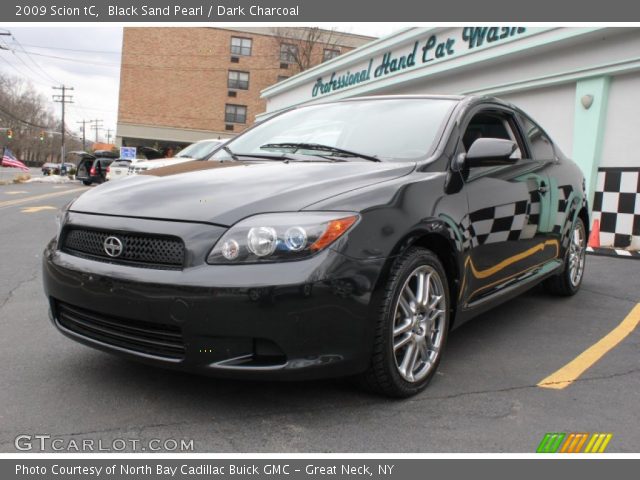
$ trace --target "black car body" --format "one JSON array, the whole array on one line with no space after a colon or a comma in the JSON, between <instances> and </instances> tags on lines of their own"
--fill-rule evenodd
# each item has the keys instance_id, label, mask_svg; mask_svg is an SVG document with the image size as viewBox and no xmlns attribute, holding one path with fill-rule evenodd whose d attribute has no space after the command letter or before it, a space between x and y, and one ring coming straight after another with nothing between
<instances>
[{"instance_id":1,"label":"black car body","mask_svg":"<svg viewBox=\"0 0 640 480\"><path fill-rule=\"evenodd\" d=\"M248 378L301 379L360 374L374 389L397 397L413 394L425 387L438 365L449 329L543 281L556 293L567 295L577 292L582 277L588 220L584 180L579 168L562 154L542 129L517 108L491 97L367 97L298 109L271 118L233 140L210 160L163 168L82 194L63 214L61 230L44 251L44 284L54 325L67 336L91 346L145 362L221 376ZM136 204L135 216L126 206Z\"/></svg>"},{"instance_id":2,"label":"black car body","mask_svg":"<svg viewBox=\"0 0 640 480\"><path fill-rule=\"evenodd\" d=\"M85 152L72 152L80 157L77 168L76 179L80 180L86 185L90 185L93 183L102 183L106 181L107 168L112 162L118 158L118 154L108 151L98 150L92 154Z\"/></svg>"}]
</instances>

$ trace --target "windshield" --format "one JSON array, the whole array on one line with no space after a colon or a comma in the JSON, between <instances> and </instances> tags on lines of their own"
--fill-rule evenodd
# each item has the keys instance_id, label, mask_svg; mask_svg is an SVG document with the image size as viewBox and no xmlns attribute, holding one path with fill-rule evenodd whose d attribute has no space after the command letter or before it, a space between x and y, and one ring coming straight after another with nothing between
<instances>
[{"instance_id":1,"label":"windshield","mask_svg":"<svg viewBox=\"0 0 640 480\"><path fill-rule=\"evenodd\" d=\"M455 104L455 100L443 99L402 98L397 99L363 100L313 106L292 110L268 120L226 144L234 154L270 154L293 151L308 155L328 154L319 150L318 145L353 152L383 160L415 160L426 157L433 149L436 138ZM221 150L214 155L214 159L228 158L230 153ZM295 148L294 144L315 144L313 149Z\"/></svg>"},{"instance_id":2,"label":"windshield","mask_svg":"<svg viewBox=\"0 0 640 480\"><path fill-rule=\"evenodd\" d=\"M203 141L194 143L188 146L179 152L175 157L182 158L186 157L196 159L201 159L205 157L213 151L222 142L213 140L211 141Z\"/></svg>"}]
</instances>

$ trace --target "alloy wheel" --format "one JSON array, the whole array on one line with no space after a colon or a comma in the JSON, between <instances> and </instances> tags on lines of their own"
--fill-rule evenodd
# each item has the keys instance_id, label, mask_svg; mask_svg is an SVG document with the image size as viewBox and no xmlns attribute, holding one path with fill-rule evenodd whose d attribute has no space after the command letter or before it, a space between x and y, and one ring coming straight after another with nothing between
<instances>
[{"instance_id":1,"label":"alloy wheel","mask_svg":"<svg viewBox=\"0 0 640 480\"><path fill-rule=\"evenodd\" d=\"M393 340L393 353L398 372L404 380L413 383L419 382L429 374L435 363L443 343L446 308L446 298L442 280L436 270L429 266L425 265L417 268L409 275L402 288L394 309Z\"/></svg>"},{"instance_id":2,"label":"alloy wheel","mask_svg":"<svg viewBox=\"0 0 640 480\"><path fill-rule=\"evenodd\" d=\"M568 265L570 282L574 288L580 283L584 270L586 250L586 233L582 222L577 222L572 234L571 241L569 246Z\"/></svg>"}]
</instances>

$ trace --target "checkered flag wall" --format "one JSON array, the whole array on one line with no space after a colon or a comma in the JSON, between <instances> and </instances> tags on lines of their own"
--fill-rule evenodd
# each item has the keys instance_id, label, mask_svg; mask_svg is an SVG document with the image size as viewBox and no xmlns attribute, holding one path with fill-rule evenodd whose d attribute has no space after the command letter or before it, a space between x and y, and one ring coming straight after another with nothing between
<instances>
[{"instance_id":1,"label":"checkered flag wall","mask_svg":"<svg viewBox=\"0 0 640 480\"><path fill-rule=\"evenodd\" d=\"M598 172L592 212L593 210L592 220L600 220L600 245L605 247L628 248L634 250L640 250L640 168L600 168Z\"/></svg>"}]
</instances>

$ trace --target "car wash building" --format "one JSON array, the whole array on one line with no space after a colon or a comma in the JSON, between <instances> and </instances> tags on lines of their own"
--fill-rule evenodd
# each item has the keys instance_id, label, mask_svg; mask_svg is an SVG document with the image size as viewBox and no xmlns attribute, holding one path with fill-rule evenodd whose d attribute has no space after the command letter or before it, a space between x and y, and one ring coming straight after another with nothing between
<instances>
[{"instance_id":1,"label":"car wash building","mask_svg":"<svg viewBox=\"0 0 640 480\"><path fill-rule=\"evenodd\" d=\"M337 100L357 96L399 94L472 94L497 96L522 108L541 124L560 148L580 165L585 175L589 192L592 220L599 222L601 247L615 247L619 254L632 255L631 251L640 250L640 119L640 28L581 28L484 26L479 27L409 28L372 42L263 90L261 95L266 101L266 112L257 118L262 119L290 107Z\"/></svg>"}]
</instances>

